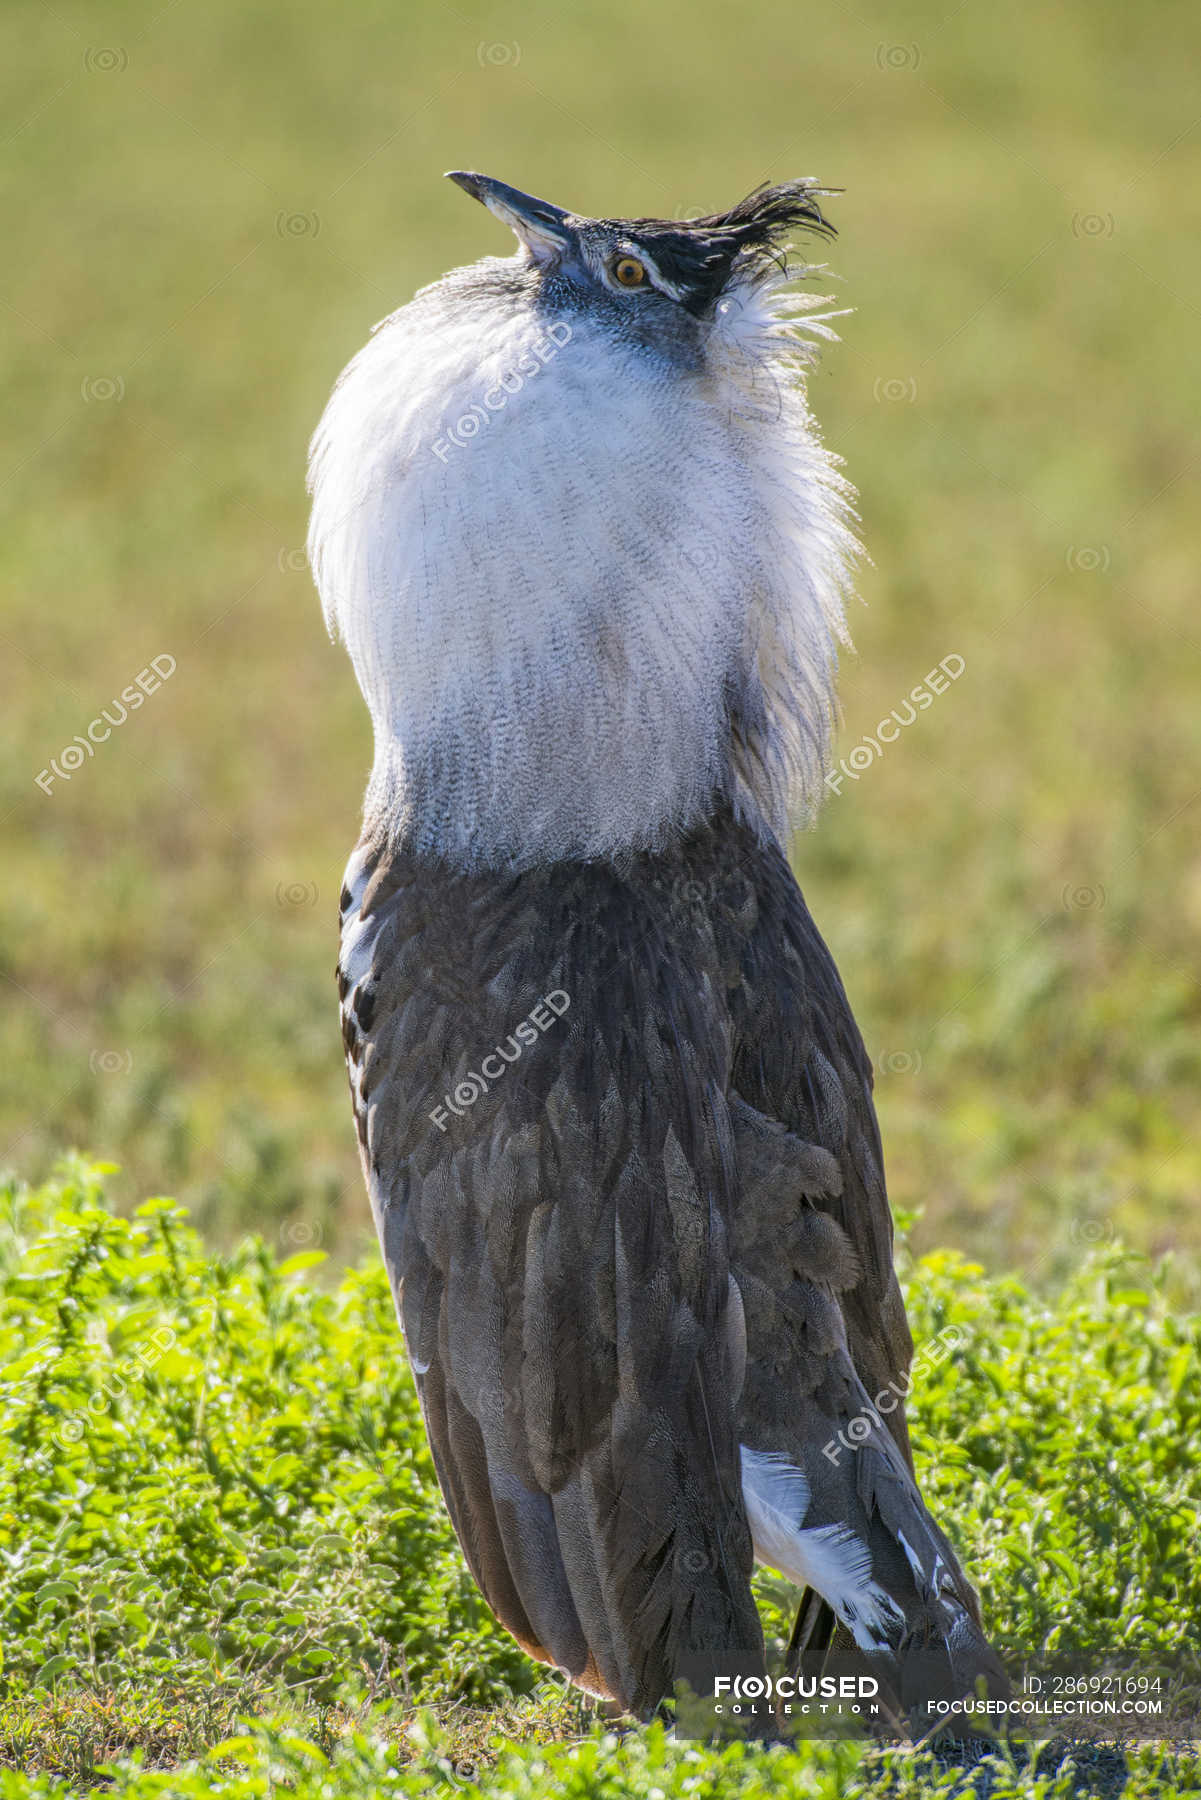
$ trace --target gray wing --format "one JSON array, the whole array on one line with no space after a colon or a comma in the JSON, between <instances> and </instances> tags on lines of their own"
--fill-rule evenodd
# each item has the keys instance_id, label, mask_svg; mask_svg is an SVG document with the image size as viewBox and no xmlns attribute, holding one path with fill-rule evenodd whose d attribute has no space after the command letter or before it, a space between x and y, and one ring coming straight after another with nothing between
<instances>
[{"instance_id":1,"label":"gray wing","mask_svg":"<svg viewBox=\"0 0 1201 1800\"><path fill-rule=\"evenodd\" d=\"M724 936L734 1030L730 1104L740 1178L731 1254L745 1319L746 1360L740 1407L745 1492L757 1553L806 1588L793 1645L811 1670L829 1646L845 1667L871 1667L896 1709L919 1716L925 1701L959 1697L982 1678L990 1693L1006 1692L1005 1674L981 1631L978 1604L949 1543L925 1507L915 1485L903 1404L913 1345L892 1260L892 1227L871 1092L871 1069L836 971L781 855L752 851L725 886Z\"/></svg>"},{"instance_id":2,"label":"gray wing","mask_svg":"<svg viewBox=\"0 0 1201 1800\"><path fill-rule=\"evenodd\" d=\"M836 967L808 911L791 870L777 850L747 848L738 867L716 891L724 900L722 945L729 973L734 1045L731 1073L732 1092L756 1113L786 1129L799 1143L823 1150L835 1165L816 1202L839 1225L853 1253L839 1298L851 1360L870 1396L882 1392L896 1403L887 1420L904 1460L911 1463L903 1397L914 1347L893 1262L893 1228L872 1094L872 1069Z\"/></svg>"},{"instance_id":3,"label":"gray wing","mask_svg":"<svg viewBox=\"0 0 1201 1800\"><path fill-rule=\"evenodd\" d=\"M410 859L358 853L347 873L340 972L345 1034L365 1171L444 1496L471 1569L494 1610L527 1650L642 1715L682 1676L699 1685L719 1668L763 1670L762 1632L749 1590L752 1550L741 1489L729 1267L735 1148L724 1093L730 1046L720 994L685 965L664 884L641 885L587 866L509 880L456 878ZM545 994L570 1003L546 1024Z\"/></svg>"}]
</instances>

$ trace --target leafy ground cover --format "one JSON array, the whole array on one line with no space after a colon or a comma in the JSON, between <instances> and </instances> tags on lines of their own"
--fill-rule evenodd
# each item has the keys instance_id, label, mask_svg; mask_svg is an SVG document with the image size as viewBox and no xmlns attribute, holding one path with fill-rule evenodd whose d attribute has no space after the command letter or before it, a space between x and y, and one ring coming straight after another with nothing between
<instances>
[{"instance_id":1,"label":"leafy ground cover","mask_svg":"<svg viewBox=\"0 0 1201 1800\"><path fill-rule=\"evenodd\" d=\"M106 1203L104 1167L76 1160L41 1190L5 1189L0 1227L0 1419L5 1443L0 1488L0 1796L25 1796L100 1785L115 1793L409 1793L450 1785L502 1794L806 1794L933 1791L956 1778L940 1765L847 1743L774 1750L688 1743L660 1730L620 1734L523 1657L493 1622L464 1569L436 1488L386 1283L375 1259L324 1286L318 1251L280 1258L258 1238L222 1255L207 1251L177 1204L154 1198L123 1219ZM1013 1668L1168 1669L1189 1682L1201 1679L1198 1429L1201 1320L1176 1313L1146 1262L1103 1245L1051 1301L946 1253L910 1262L906 1278L917 1343L951 1342L953 1354L925 1360L914 1408L916 1451L929 1498L965 1552L998 1644ZM976 1771L992 1793L1201 1792L1193 1754L1145 1746L1100 1769ZM759 1591L778 1649L789 1624L790 1589L764 1576Z\"/></svg>"}]
</instances>

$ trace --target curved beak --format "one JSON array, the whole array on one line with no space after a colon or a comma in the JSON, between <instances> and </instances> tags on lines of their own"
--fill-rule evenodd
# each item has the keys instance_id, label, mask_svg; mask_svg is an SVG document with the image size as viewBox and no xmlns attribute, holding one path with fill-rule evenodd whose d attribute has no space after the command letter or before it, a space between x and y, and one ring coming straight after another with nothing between
<instances>
[{"instance_id":1,"label":"curved beak","mask_svg":"<svg viewBox=\"0 0 1201 1800\"><path fill-rule=\"evenodd\" d=\"M498 180L475 172L451 171L446 176L484 205L514 232L535 261L545 262L558 257L568 246L571 235L568 222L573 216L564 209L524 193Z\"/></svg>"}]
</instances>

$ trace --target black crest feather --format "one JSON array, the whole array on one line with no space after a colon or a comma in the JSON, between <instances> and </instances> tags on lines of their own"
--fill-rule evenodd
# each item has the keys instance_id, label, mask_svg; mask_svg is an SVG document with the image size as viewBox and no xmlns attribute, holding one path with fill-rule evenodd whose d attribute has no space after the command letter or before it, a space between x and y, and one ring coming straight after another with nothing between
<instances>
[{"instance_id":1,"label":"black crest feather","mask_svg":"<svg viewBox=\"0 0 1201 1800\"><path fill-rule=\"evenodd\" d=\"M788 233L800 229L831 239L837 233L822 211L819 199L833 192L806 178L758 188L727 211L684 220L637 219L624 222L631 236L644 245L663 274L685 292L684 304L697 315L710 310L724 290L737 266L772 261L783 267Z\"/></svg>"}]
</instances>

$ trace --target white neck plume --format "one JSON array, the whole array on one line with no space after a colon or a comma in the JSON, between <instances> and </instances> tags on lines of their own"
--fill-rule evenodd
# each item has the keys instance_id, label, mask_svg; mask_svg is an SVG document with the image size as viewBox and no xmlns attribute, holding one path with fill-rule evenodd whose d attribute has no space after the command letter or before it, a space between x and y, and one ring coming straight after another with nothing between
<instances>
[{"instance_id":1,"label":"white neck plume","mask_svg":"<svg viewBox=\"0 0 1201 1800\"><path fill-rule=\"evenodd\" d=\"M382 324L341 377L312 442L310 555L331 629L346 642L375 727L376 756L365 805L365 827L466 868L515 867L659 847L704 816L719 795L780 839L816 806L834 713L833 683L855 541L848 524L850 492L815 433L798 378L797 324L832 337L822 315L797 318L773 280L732 293L709 330L704 369L686 372L579 311L557 318L513 296L510 263L494 259L446 278Z\"/></svg>"}]
</instances>

